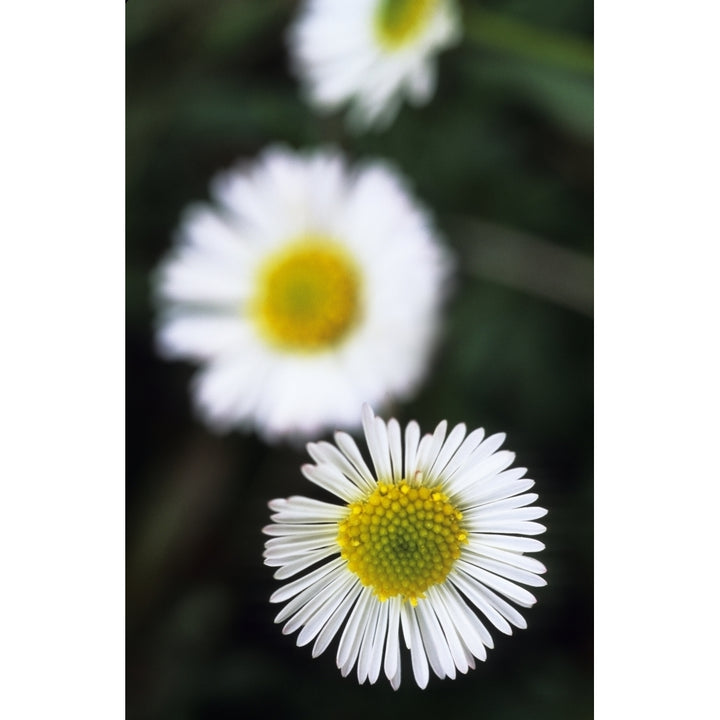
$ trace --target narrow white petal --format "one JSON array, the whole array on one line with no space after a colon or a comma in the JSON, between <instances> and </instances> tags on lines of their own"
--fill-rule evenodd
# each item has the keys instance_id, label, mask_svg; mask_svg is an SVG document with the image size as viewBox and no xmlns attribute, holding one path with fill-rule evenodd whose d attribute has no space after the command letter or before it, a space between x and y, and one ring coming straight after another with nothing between
<instances>
[{"instance_id":1,"label":"narrow white petal","mask_svg":"<svg viewBox=\"0 0 720 720\"><path fill-rule=\"evenodd\" d=\"M499 472L514 461L514 454L507 451L496 452L506 438L505 433L498 433L487 438L477 446L473 452L467 457L462 465L448 480L448 488L452 494L461 494L468 488L478 483L491 475Z\"/></svg>"},{"instance_id":2,"label":"narrow white petal","mask_svg":"<svg viewBox=\"0 0 720 720\"><path fill-rule=\"evenodd\" d=\"M429 443L426 445L425 452L419 455L417 466L420 471L425 475L429 475L431 467L433 466L445 440L448 422L444 420L439 423L434 432Z\"/></svg>"},{"instance_id":3,"label":"narrow white petal","mask_svg":"<svg viewBox=\"0 0 720 720\"><path fill-rule=\"evenodd\" d=\"M297 537L289 536L273 538L266 542L265 557L278 557L282 556L289 557L300 554L303 554L309 550L319 549L335 543L337 532L324 530L311 537L301 539Z\"/></svg>"},{"instance_id":4,"label":"narrow white petal","mask_svg":"<svg viewBox=\"0 0 720 720\"><path fill-rule=\"evenodd\" d=\"M361 474L349 459L334 446L326 442L308 443L307 448L308 452L318 465L323 464L333 465L357 486L360 490L365 491L368 486L366 478Z\"/></svg>"},{"instance_id":5,"label":"narrow white petal","mask_svg":"<svg viewBox=\"0 0 720 720\"><path fill-rule=\"evenodd\" d=\"M299 634L297 640L297 646L303 646L311 642L327 623L335 611L340 605L356 582L356 578L350 573L345 573L342 578L342 582L332 588L326 588L323 594L324 598L323 602L309 619Z\"/></svg>"},{"instance_id":6,"label":"narrow white petal","mask_svg":"<svg viewBox=\"0 0 720 720\"><path fill-rule=\"evenodd\" d=\"M419 442L420 440L420 429L418 424L414 421L410 421L406 427L405 434L405 470L404 475L405 479L409 481L414 476L416 469L416 462Z\"/></svg>"},{"instance_id":7,"label":"narrow white petal","mask_svg":"<svg viewBox=\"0 0 720 720\"><path fill-rule=\"evenodd\" d=\"M325 576L340 568L345 566L345 562L342 558L337 558L296 580L284 585L273 593L270 598L270 602L275 603L279 603L288 600L312 585Z\"/></svg>"},{"instance_id":8,"label":"narrow white petal","mask_svg":"<svg viewBox=\"0 0 720 720\"><path fill-rule=\"evenodd\" d=\"M330 465L324 465L318 466L309 464L305 464L300 468L303 475L312 482L337 496L349 503L356 501L361 496L356 486L352 483L336 468Z\"/></svg>"},{"instance_id":9,"label":"narrow white petal","mask_svg":"<svg viewBox=\"0 0 720 720\"><path fill-rule=\"evenodd\" d=\"M401 609L402 614L404 618L403 627L408 629L408 637L406 637L406 642L409 646L411 654L411 662L415 679L418 686L423 689L427 686L429 678L429 671L427 655L423 646L421 634L415 614L415 608L405 603Z\"/></svg>"},{"instance_id":10,"label":"narrow white petal","mask_svg":"<svg viewBox=\"0 0 720 720\"><path fill-rule=\"evenodd\" d=\"M340 449L357 470L359 474L365 482L365 490L371 492L375 489L376 481L372 473L365 462L353 438L346 433L342 432L337 432L334 436L337 444Z\"/></svg>"},{"instance_id":11,"label":"narrow white petal","mask_svg":"<svg viewBox=\"0 0 720 720\"><path fill-rule=\"evenodd\" d=\"M342 670L347 670L342 674L347 675L354 664L358 654L362 637L360 629L365 627L373 604L378 602L369 588L364 587L346 625L341 637L337 653L337 666Z\"/></svg>"},{"instance_id":12,"label":"narrow white petal","mask_svg":"<svg viewBox=\"0 0 720 720\"><path fill-rule=\"evenodd\" d=\"M291 536L299 538L306 538L318 536L326 532L337 534L337 523L331 523L305 524L272 524L262 527L263 534L273 537L280 537Z\"/></svg>"},{"instance_id":13,"label":"narrow white petal","mask_svg":"<svg viewBox=\"0 0 720 720\"><path fill-rule=\"evenodd\" d=\"M473 522L465 516L463 520L472 532L523 535L536 535L544 533L547 529L544 525L534 522L525 522L505 520L494 520L490 521L483 519L477 522Z\"/></svg>"},{"instance_id":14,"label":"narrow white petal","mask_svg":"<svg viewBox=\"0 0 720 720\"><path fill-rule=\"evenodd\" d=\"M300 496L293 496L286 499L274 499L267 504L274 513L270 518L274 521L280 523L298 523L302 524L314 522L331 522L341 520L347 513L346 507Z\"/></svg>"},{"instance_id":15,"label":"narrow white petal","mask_svg":"<svg viewBox=\"0 0 720 720\"><path fill-rule=\"evenodd\" d=\"M533 538L518 537L514 536L478 533L473 536L472 540L483 544L515 553L530 552L538 552L545 549L545 544Z\"/></svg>"},{"instance_id":16,"label":"narrow white petal","mask_svg":"<svg viewBox=\"0 0 720 720\"><path fill-rule=\"evenodd\" d=\"M465 436L466 430L465 424L460 424L455 426L439 451L429 471L429 475L434 478L441 477L443 471L454 454L459 448Z\"/></svg>"},{"instance_id":17,"label":"narrow white petal","mask_svg":"<svg viewBox=\"0 0 720 720\"><path fill-rule=\"evenodd\" d=\"M436 615L447 643L454 664L461 673L466 673L469 668L466 650L459 637L455 626L447 611L445 604L441 600L437 587L433 586L426 591L426 595L434 612Z\"/></svg>"},{"instance_id":18,"label":"narrow white petal","mask_svg":"<svg viewBox=\"0 0 720 720\"><path fill-rule=\"evenodd\" d=\"M425 599L420 599L416 608L416 612L423 641L431 667L437 676L441 678L447 676L454 680L456 673L456 668L445 636L433 610L432 604Z\"/></svg>"},{"instance_id":19,"label":"narrow white petal","mask_svg":"<svg viewBox=\"0 0 720 720\"><path fill-rule=\"evenodd\" d=\"M389 613L387 639L387 643L385 652L384 669L386 676L390 681L399 673L400 667L400 652L399 637L400 629L399 625L400 619L400 607L402 600L398 597L391 597L386 602L389 608Z\"/></svg>"},{"instance_id":20,"label":"narrow white petal","mask_svg":"<svg viewBox=\"0 0 720 720\"><path fill-rule=\"evenodd\" d=\"M499 510L513 509L527 506L539 499L537 493L525 493L523 494L515 495L511 497L507 497L501 500L491 501L487 503L483 503L483 507L490 508L494 511Z\"/></svg>"},{"instance_id":21,"label":"narrow white petal","mask_svg":"<svg viewBox=\"0 0 720 720\"><path fill-rule=\"evenodd\" d=\"M455 454L440 474L439 479L445 481L452 477L457 471L463 467L466 461L480 444L484 437L484 429L480 428L471 432L465 439Z\"/></svg>"},{"instance_id":22,"label":"narrow white petal","mask_svg":"<svg viewBox=\"0 0 720 720\"><path fill-rule=\"evenodd\" d=\"M413 475L407 479L409 480L413 479L416 483L423 480L424 471L427 467L431 459L430 452L433 441L433 436L425 434L421 439L418 446L417 455L415 459L415 469Z\"/></svg>"},{"instance_id":23,"label":"narrow white petal","mask_svg":"<svg viewBox=\"0 0 720 720\"><path fill-rule=\"evenodd\" d=\"M493 573L501 576L513 582L534 587L543 587L548 584L542 577L512 565L475 555L464 555L464 559L469 563Z\"/></svg>"},{"instance_id":24,"label":"narrow white petal","mask_svg":"<svg viewBox=\"0 0 720 720\"><path fill-rule=\"evenodd\" d=\"M481 591L487 600L506 620L519 629L527 629L527 622L517 609L496 593L485 586Z\"/></svg>"},{"instance_id":25,"label":"narrow white petal","mask_svg":"<svg viewBox=\"0 0 720 720\"><path fill-rule=\"evenodd\" d=\"M392 477L390 461L389 448L385 424L381 419L369 414L369 409L367 405L368 411L364 411L363 416L363 425L368 448L376 473L377 480L387 480Z\"/></svg>"},{"instance_id":26,"label":"narrow white petal","mask_svg":"<svg viewBox=\"0 0 720 720\"><path fill-rule=\"evenodd\" d=\"M523 607L529 607L535 604L536 600L534 596L528 591L516 584L465 561L461 557L456 564L456 568L466 573L482 584L490 588L499 592Z\"/></svg>"},{"instance_id":27,"label":"narrow white petal","mask_svg":"<svg viewBox=\"0 0 720 720\"><path fill-rule=\"evenodd\" d=\"M475 656L482 660L486 658L486 648L492 649L495 645L491 634L482 622L461 596L452 582L446 582L439 590L439 594L446 605L449 613L458 627L460 635Z\"/></svg>"},{"instance_id":28,"label":"narrow white petal","mask_svg":"<svg viewBox=\"0 0 720 720\"><path fill-rule=\"evenodd\" d=\"M359 684L363 684L368 677L371 663L374 638L378 630L378 624L380 616L382 603L375 602L370 605L370 612L366 623L361 629L362 636L357 663L357 676Z\"/></svg>"},{"instance_id":29,"label":"narrow white petal","mask_svg":"<svg viewBox=\"0 0 720 720\"><path fill-rule=\"evenodd\" d=\"M317 657L326 650L330 643L337 633L362 590L362 585L357 581L352 585L350 590L329 618L320 632L312 649L312 656Z\"/></svg>"},{"instance_id":30,"label":"narrow white petal","mask_svg":"<svg viewBox=\"0 0 720 720\"><path fill-rule=\"evenodd\" d=\"M371 684L375 683L379 677L382 666L383 658L383 649L385 645L388 627L389 609L389 604L386 600L385 602L380 603L380 612L376 624L376 628L373 640L368 670L368 679Z\"/></svg>"},{"instance_id":31,"label":"narrow white petal","mask_svg":"<svg viewBox=\"0 0 720 720\"><path fill-rule=\"evenodd\" d=\"M390 454L393 472L393 478L395 483L399 483L403 476L402 455L402 438L400 426L395 418L391 418L388 422L387 430Z\"/></svg>"},{"instance_id":32,"label":"narrow white petal","mask_svg":"<svg viewBox=\"0 0 720 720\"><path fill-rule=\"evenodd\" d=\"M503 479L502 473L493 477L487 478L468 487L462 493L462 502L464 507L469 507L476 506L503 499L523 492L534 486L534 481L528 478L524 478L510 483Z\"/></svg>"},{"instance_id":33,"label":"narrow white petal","mask_svg":"<svg viewBox=\"0 0 720 720\"><path fill-rule=\"evenodd\" d=\"M316 563L338 552L338 548L329 547L310 553L298 559L288 563L279 568L273 575L274 579L282 580L286 579L310 567ZM276 566L274 562L272 563L266 560L264 564Z\"/></svg>"},{"instance_id":34,"label":"narrow white petal","mask_svg":"<svg viewBox=\"0 0 720 720\"><path fill-rule=\"evenodd\" d=\"M283 634L291 634L302 627L313 618L316 612L321 611L326 602L336 594L347 583L348 577L347 572L337 571L333 575L320 581L296 597L287 606L294 605L296 609L286 624L282 630ZM303 597L302 605L298 604L302 595ZM298 645L302 644L298 641Z\"/></svg>"},{"instance_id":35,"label":"narrow white petal","mask_svg":"<svg viewBox=\"0 0 720 720\"><path fill-rule=\"evenodd\" d=\"M535 520L545 516L548 513L546 509L538 507L527 507L506 509L497 507L493 502L464 514L471 521L480 523L489 522L496 522L506 521L510 522Z\"/></svg>"},{"instance_id":36,"label":"narrow white petal","mask_svg":"<svg viewBox=\"0 0 720 720\"><path fill-rule=\"evenodd\" d=\"M467 555L467 560L472 561L472 556L480 558L490 558L505 564L522 569L535 574L542 574L546 572L545 566L535 558L516 552L512 552L495 547L492 545L476 541L475 536L471 534L469 544L463 548L463 556Z\"/></svg>"},{"instance_id":37,"label":"narrow white petal","mask_svg":"<svg viewBox=\"0 0 720 720\"><path fill-rule=\"evenodd\" d=\"M448 577L448 580L452 582L487 618L500 632L508 635L512 634L512 630L507 621L486 598L482 592L482 587L473 577L466 574L455 568Z\"/></svg>"}]
</instances>

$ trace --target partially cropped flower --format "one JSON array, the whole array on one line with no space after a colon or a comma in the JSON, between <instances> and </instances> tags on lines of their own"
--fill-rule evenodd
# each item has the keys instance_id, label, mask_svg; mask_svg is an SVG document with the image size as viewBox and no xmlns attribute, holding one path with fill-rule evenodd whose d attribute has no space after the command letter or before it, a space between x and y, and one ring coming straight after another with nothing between
<instances>
[{"instance_id":1,"label":"partially cropped flower","mask_svg":"<svg viewBox=\"0 0 720 720\"><path fill-rule=\"evenodd\" d=\"M159 268L155 283L161 306L157 337L160 351L169 358L186 358L202 365L192 387L199 413L212 428L221 431L237 426L254 428L267 439L312 437L326 429L359 427L358 409L364 401L379 404L411 395L423 377L436 329L440 302L448 277L448 257L437 241L427 214L411 196L401 176L378 161L350 171L339 154L329 150L304 155L272 147L254 165L240 166L216 178L211 187L215 204L190 207L181 223L175 247Z\"/></svg>"},{"instance_id":2,"label":"partially cropped flower","mask_svg":"<svg viewBox=\"0 0 720 720\"><path fill-rule=\"evenodd\" d=\"M441 679L474 668L475 658L483 660L494 643L485 621L506 635L527 623L512 603L527 608L535 603L534 596L520 585L543 586L544 565L524 553L541 551L545 545L529 536L544 532L545 527L535 521L547 512L533 505L538 495L526 492L535 482L524 477L525 468L510 468L515 454L499 449L506 436L499 434L485 438L481 428L466 435L465 425L457 425L446 438L447 422L442 420L433 434L421 438L418 424L409 422L403 435L396 419L385 422L363 407L363 426L374 472L350 436L338 431L335 445L323 442L306 446L316 464L302 467L305 477L344 501L339 505L298 496L270 501L273 523L262 530L273 537L266 542L265 564L278 568L274 576L281 581L296 577L272 594L271 602L286 603L276 618L286 635L299 630L298 647L314 641L312 657L322 654L338 634L337 665L344 677L357 665L358 681L374 683L383 669L393 688L398 689L401 679L400 633L409 649L415 682L424 689L429 679L429 667Z\"/></svg>"},{"instance_id":3,"label":"partially cropped flower","mask_svg":"<svg viewBox=\"0 0 720 720\"><path fill-rule=\"evenodd\" d=\"M436 83L436 54L456 42L460 35L460 23L458 10L453 0L307 0L289 34L291 58L295 72L299 76L309 100L319 110L332 110L350 102L350 122L360 129L374 125L381 127L393 121L404 96L415 105L425 104L434 94Z\"/></svg>"}]
</instances>

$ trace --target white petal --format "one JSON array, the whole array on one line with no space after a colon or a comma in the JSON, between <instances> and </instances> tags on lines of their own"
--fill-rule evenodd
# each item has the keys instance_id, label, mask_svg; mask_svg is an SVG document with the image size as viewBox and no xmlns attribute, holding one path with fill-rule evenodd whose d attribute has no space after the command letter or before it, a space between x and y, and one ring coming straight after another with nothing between
<instances>
[{"instance_id":1,"label":"white petal","mask_svg":"<svg viewBox=\"0 0 720 720\"><path fill-rule=\"evenodd\" d=\"M361 490L365 491L368 487L367 481L343 453L342 453L334 446L326 442L308 443L307 448L308 452L318 465L323 464L330 464L336 467Z\"/></svg>"},{"instance_id":2,"label":"white petal","mask_svg":"<svg viewBox=\"0 0 720 720\"><path fill-rule=\"evenodd\" d=\"M337 653L337 665L346 676L352 668L357 658L362 638L361 629L366 627L369 616L374 604L378 602L368 587L363 588L342 634Z\"/></svg>"},{"instance_id":3,"label":"white petal","mask_svg":"<svg viewBox=\"0 0 720 720\"><path fill-rule=\"evenodd\" d=\"M300 496L293 496L286 499L276 499L269 502L269 508L275 512L270 518L279 523L335 522L343 518L347 513L347 508L326 502Z\"/></svg>"},{"instance_id":4,"label":"white petal","mask_svg":"<svg viewBox=\"0 0 720 720\"><path fill-rule=\"evenodd\" d=\"M398 596L387 599L389 613L386 651L385 649L384 670L387 678L392 681L395 676L399 674L400 666L399 628L401 600Z\"/></svg>"},{"instance_id":5,"label":"white petal","mask_svg":"<svg viewBox=\"0 0 720 720\"><path fill-rule=\"evenodd\" d=\"M311 553L307 553L296 560L285 563L274 573L273 577L280 580L287 579L308 568L326 558L338 552L338 548L329 547ZM276 566L276 563L265 560L267 565Z\"/></svg>"},{"instance_id":6,"label":"white petal","mask_svg":"<svg viewBox=\"0 0 720 720\"><path fill-rule=\"evenodd\" d=\"M422 689L426 688L429 678L429 670L427 657L422 643L422 639L415 614L415 609L407 604L403 604L401 608L401 616L403 619L403 630L407 629L405 637L406 645L408 645L411 653L411 662L415 679L418 686Z\"/></svg>"},{"instance_id":7,"label":"white petal","mask_svg":"<svg viewBox=\"0 0 720 720\"><path fill-rule=\"evenodd\" d=\"M298 579L283 586L274 592L269 599L273 603L284 602L297 594L312 586L319 580L332 573L345 565L345 561L339 558L324 565L312 572Z\"/></svg>"},{"instance_id":8,"label":"white petal","mask_svg":"<svg viewBox=\"0 0 720 720\"><path fill-rule=\"evenodd\" d=\"M400 426L395 418L391 418L388 422L387 429L390 454L393 472L393 478L395 483L399 483L403 477L402 452L402 439Z\"/></svg>"},{"instance_id":9,"label":"white petal","mask_svg":"<svg viewBox=\"0 0 720 720\"><path fill-rule=\"evenodd\" d=\"M492 648L492 641L488 632L469 607L462 601L449 583L445 583L444 585L430 588L430 595L436 608L440 608L446 621L451 623L456 630L456 634L462 641L465 647L476 657L482 660L486 658L486 645ZM489 640L489 644L483 641Z\"/></svg>"},{"instance_id":10,"label":"white petal","mask_svg":"<svg viewBox=\"0 0 720 720\"><path fill-rule=\"evenodd\" d=\"M466 426L462 423L454 427L438 454L429 471L429 475L435 478L441 476L442 472L453 455L460 446L465 436L466 430Z\"/></svg>"},{"instance_id":11,"label":"white petal","mask_svg":"<svg viewBox=\"0 0 720 720\"><path fill-rule=\"evenodd\" d=\"M343 623L349 612L362 590L362 586L357 580L348 593L342 600L336 609L329 618L319 634L312 650L312 656L316 657L325 651Z\"/></svg>"},{"instance_id":12,"label":"white petal","mask_svg":"<svg viewBox=\"0 0 720 720\"><path fill-rule=\"evenodd\" d=\"M420 599L415 609L424 646L431 666L436 675L440 678L447 676L454 680L456 673L456 669L446 640L431 604L427 600Z\"/></svg>"},{"instance_id":13,"label":"white petal","mask_svg":"<svg viewBox=\"0 0 720 720\"><path fill-rule=\"evenodd\" d=\"M529 607L535 604L535 597L529 592L516 584L465 561L461 558L456 563L456 568L466 573L481 583L495 590L504 595L523 607Z\"/></svg>"},{"instance_id":14,"label":"white petal","mask_svg":"<svg viewBox=\"0 0 720 720\"><path fill-rule=\"evenodd\" d=\"M414 421L410 421L406 427L405 434L405 470L404 477L408 480L413 478L417 467L416 462L417 455L420 438L420 429L418 424Z\"/></svg>"},{"instance_id":15,"label":"white petal","mask_svg":"<svg viewBox=\"0 0 720 720\"><path fill-rule=\"evenodd\" d=\"M506 619L496 609L488 600L484 594L482 585L477 582L476 579L455 568L448 577L448 580L460 590L487 618L500 632L508 635L512 634L512 630Z\"/></svg>"},{"instance_id":16,"label":"white petal","mask_svg":"<svg viewBox=\"0 0 720 720\"><path fill-rule=\"evenodd\" d=\"M361 497L357 487L346 478L336 467L329 465L316 466L316 465L305 464L301 467L301 471L305 477L319 486L344 500L348 503L352 503Z\"/></svg>"},{"instance_id":17,"label":"white petal","mask_svg":"<svg viewBox=\"0 0 720 720\"><path fill-rule=\"evenodd\" d=\"M376 483L375 479L363 458L353 438L346 433L342 432L336 432L334 437L339 448L353 465L356 469L358 473L365 482L365 490L371 492L375 489Z\"/></svg>"},{"instance_id":18,"label":"white petal","mask_svg":"<svg viewBox=\"0 0 720 720\"><path fill-rule=\"evenodd\" d=\"M342 582L337 585L331 592L329 588L324 591L322 604L317 609L311 618L310 617L298 636L297 641L297 646L303 646L311 642L326 625L333 614L357 582L351 573L345 573L342 578Z\"/></svg>"},{"instance_id":19,"label":"white petal","mask_svg":"<svg viewBox=\"0 0 720 720\"><path fill-rule=\"evenodd\" d=\"M362 685L368 677L372 660L373 645L375 636L378 631L382 602L375 602L370 605L370 611L367 622L361 631L362 635L360 650L358 654L357 669L358 682Z\"/></svg>"},{"instance_id":20,"label":"white petal","mask_svg":"<svg viewBox=\"0 0 720 720\"><path fill-rule=\"evenodd\" d=\"M432 586L425 592L433 611L436 615L447 643L454 664L460 672L466 673L469 667L466 651L458 635L455 625L439 595L438 590L436 586Z\"/></svg>"}]
</instances>

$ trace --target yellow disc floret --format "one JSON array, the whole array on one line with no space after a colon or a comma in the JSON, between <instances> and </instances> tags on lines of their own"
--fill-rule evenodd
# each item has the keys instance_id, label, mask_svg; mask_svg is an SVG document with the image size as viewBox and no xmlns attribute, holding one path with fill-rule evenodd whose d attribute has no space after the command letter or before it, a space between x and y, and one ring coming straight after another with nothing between
<instances>
[{"instance_id":1,"label":"yellow disc floret","mask_svg":"<svg viewBox=\"0 0 720 720\"><path fill-rule=\"evenodd\" d=\"M387 49L396 49L413 40L424 28L438 0L380 0L376 14L376 29L379 40Z\"/></svg>"},{"instance_id":2,"label":"yellow disc floret","mask_svg":"<svg viewBox=\"0 0 720 720\"><path fill-rule=\"evenodd\" d=\"M338 541L342 557L347 560L348 568L357 575L363 585L371 587L381 601L398 595L415 605L426 589L435 584L443 582L461 551L461 545L467 542L467 534L461 525L462 515L450 502L439 485L434 487L414 486L403 480L396 484L380 482L375 489L366 499L349 504L347 516L339 522Z\"/></svg>"},{"instance_id":3,"label":"yellow disc floret","mask_svg":"<svg viewBox=\"0 0 720 720\"><path fill-rule=\"evenodd\" d=\"M318 351L334 345L342 340L360 317L360 287L359 276L353 261L336 241L320 236L305 236L285 247L278 253L270 257L260 268L258 290L250 308L260 330L272 344L292 351Z\"/></svg>"}]
</instances>

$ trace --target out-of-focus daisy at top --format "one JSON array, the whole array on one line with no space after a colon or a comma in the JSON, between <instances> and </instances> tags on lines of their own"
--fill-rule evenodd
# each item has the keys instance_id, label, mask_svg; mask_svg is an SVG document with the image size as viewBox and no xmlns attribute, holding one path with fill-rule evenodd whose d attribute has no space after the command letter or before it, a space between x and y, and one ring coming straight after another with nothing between
<instances>
[{"instance_id":1,"label":"out-of-focus daisy at top","mask_svg":"<svg viewBox=\"0 0 720 720\"><path fill-rule=\"evenodd\" d=\"M432 96L436 85L436 54L456 42L460 35L459 14L454 0L307 0L290 30L289 43L293 67L311 104L320 110L332 110L350 102L349 118L352 125L361 129L371 126L382 127L393 121L404 95L415 105L425 104Z\"/></svg>"},{"instance_id":2,"label":"out-of-focus daisy at top","mask_svg":"<svg viewBox=\"0 0 720 720\"><path fill-rule=\"evenodd\" d=\"M365 436L372 463L368 464L350 435L340 432L335 435L336 444L311 442L306 448L315 462L301 468L308 479L344 502L344 506L299 496L270 501L273 523L266 527L265 564L276 568L275 577L287 582L270 597L272 602L285 603L275 622L284 622L283 634L299 631L296 643L301 647L313 641L313 658L324 652L338 634L337 665L345 677L356 665L358 681L375 683L382 668L394 689L401 683L400 631L410 653L413 676L420 687L427 686L430 668L440 679L469 671L494 643L484 621L506 634L528 625L513 604L530 608L536 598L522 586L543 587L544 565L525 553L542 550L545 545L531 537L546 530L537 520L547 512L533 504L538 496L527 492L534 484L522 468L510 468L515 455L501 448L505 435L485 436L481 428L467 434L465 425L458 425L447 434L447 421L442 421L433 433L421 438L418 423L410 422L403 433L397 420L382 421L365 405L362 415Z\"/></svg>"},{"instance_id":3,"label":"out-of-focus daisy at top","mask_svg":"<svg viewBox=\"0 0 720 720\"><path fill-rule=\"evenodd\" d=\"M280 147L271 147L253 164L241 165L215 178L210 188L214 203L190 206L181 222L174 247L162 262L155 278L160 308L157 335L160 352L168 358L184 358L201 364L193 383L194 398L201 416L216 431L253 427L266 439L315 437L326 428L352 428L360 426L359 409L364 401L380 404L411 395L423 377L436 332L440 302L448 277L449 257L436 239L427 213L415 202L399 174L381 162L370 162L351 171L338 152L327 149L301 155Z\"/></svg>"}]
</instances>

